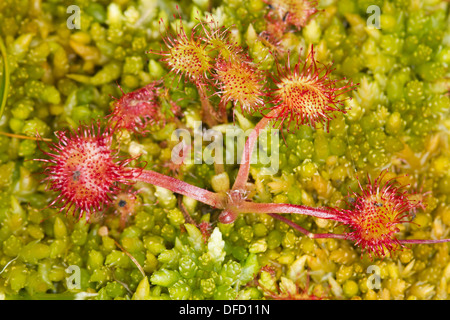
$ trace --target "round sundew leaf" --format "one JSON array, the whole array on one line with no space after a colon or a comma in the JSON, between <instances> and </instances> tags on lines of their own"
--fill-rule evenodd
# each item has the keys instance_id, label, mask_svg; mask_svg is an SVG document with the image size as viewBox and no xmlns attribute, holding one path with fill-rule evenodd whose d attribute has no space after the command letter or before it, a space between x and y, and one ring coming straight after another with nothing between
<instances>
[{"instance_id":1,"label":"round sundew leaf","mask_svg":"<svg viewBox=\"0 0 450 320\"><path fill-rule=\"evenodd\" d=\"M216 74L216 78L219 82L222 102L232 101L239 104L244 111L250 113L254 110L262 107L265 102L262 98L265 94L263 90L262 79L263 81L261 74L257 68L245 62L233 60L226 61L222 59L219 59L215 66Z\"/></svg>"},{"instance_id":2,"label":"round sundew leaf","mask_svg":"<svg viewBox=\"0 0 450 320\"><path fill-rule=\"evenodd\" d=\"M350 99L346 97L341 98L345 93L354 89L357 85L349 81L345 84L339 86L340 79L336 80L332 80L330 76L333 70L330 66L322 65L315 60L315 53L312 45L311 49L304 63L298 62L292 69L288 58L287 65L283 68L277 64L278 76L273 78L277 88L271 92L272 100L272 110L278 110L276 120L280 122L280 126L286 121L288 128L293 121L296 127L307 124L315 128L323 125L328 128L330 122L335 116L334 112L346 112L343 106L345 100Z\"/></svg>"},{"instance_id":3,"label":"round sundew leaf","mask_svg":"<svg viewBox=\"0 0 450 320\"><path fill-rule=\"evenodd\" d=\"M355 242L357 246L368 252L370 256L385 256L387 252L392 252L400 249L402 245L394 235L399 232L398 224L411 223L413 217L413 213L420 208L423 208L423 204L418 198L413 198L404 190L403 186L397 184L395 178L391 179L386 182L383 181L388 171L384 171L372 182L369 177L367 185L363 187L359 182L360 192L355 192L348 197L348 201L349 209L335 209L335 213L346 220L345 224L351 229L346 234L346 238Z\"/></svg>"},{"instance_id":4,"label":"round sundew leaf","mask_svg":"<svg viewBox=\"0 0 450 320\"><path fill-rule=\"evenodd\" d=\"M51 205L61 204L60 210L72 211L77 214L81 218L85 212L87 221L93 212L100 211L113 202L113 196L120 191L117 183L130 184L131 175L124 166L130 161L117 162L117 156L111 147L112 141L112 131L109 127L102 132L98 122L95 129L94 123L91 127L83 125L78 128L76 132L59 131L55 133L60 142L49 144L50 152L43 152L51 159L34 159L47 163L44 172L47 176L45 180L49 182L49 189L60 193Z\"/></svg>"}]
</instances>

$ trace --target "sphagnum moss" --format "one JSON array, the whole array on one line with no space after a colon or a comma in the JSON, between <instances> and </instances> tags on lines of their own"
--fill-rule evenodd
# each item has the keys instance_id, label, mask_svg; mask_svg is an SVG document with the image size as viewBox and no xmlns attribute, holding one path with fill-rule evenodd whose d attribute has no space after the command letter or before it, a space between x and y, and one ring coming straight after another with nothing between
<instances>
[{"instance_id":1,"label":"sphagnum moss","mask_svg":"<svg viewBox=\"0 0 450 320\"><path fill-rule=\"evenodd\" d=\"M85 225L46 206L51 198L36 176L42 169L41 164L31 161L40 149L17 137L0 136L0 296L12 299L53 295L82 293L85 298L110 299L254 299L301 296L310 269L309 294L300 297L383 299L447 299L450 262L448 244L410 246L382 260L370 260L347 241L339 239L310 239L268 215L243 215L230 225L218 223L209 230L183 223L179 213L185 210L166 192L158 203L151 187L141 185L136 197L141 204L123 230L119 215L112 212L91 216L92 224ZM280 174L290 177L288 187L281 187L279 177L267 178L272 190L256 187L256 195L271 202L285 201L315 206L337 206L349 190L359 190L355 177L374 173L388 166L403 179L401 183L428 197L426 209L416 213L420 225L401 227L403 238L428 239L447 233L450 226L448 155L446 148L449 108L447 70L450 61L448 51L448 3L442 2L433 7L411 7L403 1L384 1L380 6L383 13L380 30L366 30L366 1L335 1L315 14L309 24L296 23L293 15L259 1L223 0L211 13L226 27L232 26L233 36L265 70L272 70L270 51L278 46L277 54L308 47L312 39L318 60L336 67L337 77L348 77L361 84L349 106L348 114L330 121L330 133L303 125L280 145ZM126 93L146 85L168 71L155 55L148 61L147 49L159 50L161 45L159 21L180 12L159 8L147 16L127 0L122 7L112 2L104 5L75 1L82 11L81 31L66 28L65 4L57 1L45 2L29 11L32 0L4 0L0 7L1 26L0 33L7 47L12 83L4 117L0 121L0 131L33 137L37 133L44 138L51 138L53 131L69 127L76 128L80 120L87 122L110 113L111 96L121 97L117 82ZM198 97L192 84L167 80L166 110L170 110L170 101L176 101L183 111L199 118ZM155 144L164 153L171 134L164 130L137 140L149 166L161 167L164 161L154 149ZM180 168L189 183L208 187L216 173L212 166L186 166ZM294 216L292 221L313 232L343 232L310 217ZM65 268L70 265L80 267L80 289L67 287ZM370 287L369 266L377 266L381 280L381 289ZM205 13L205 9L189 5L178 10L194 17ZM143 279L133 261L116 245L115 240L143 267L148 277ZM134 137L126 132L121 135L121 149L126 153ZM193 217L199 218L206 207L198 203L189 207ZM263 35L266 30L272 30L270 44L248 35ZM243 287L257 276L264 286ZM283 20L292 26L293 32L284 34ZM213 211L205 223L216 221L217 213ZM257 186L259 180L256 169L251 173ZM185 21L189 30L199 21ZM270 3L279 7L290 1ZM227 173L232 181L234 167ZM267 272L275 267L274 278ZM289 290L297 284L300 290ZM43 142L39 147L48 152Z\"/></svg>"}]
</instances>

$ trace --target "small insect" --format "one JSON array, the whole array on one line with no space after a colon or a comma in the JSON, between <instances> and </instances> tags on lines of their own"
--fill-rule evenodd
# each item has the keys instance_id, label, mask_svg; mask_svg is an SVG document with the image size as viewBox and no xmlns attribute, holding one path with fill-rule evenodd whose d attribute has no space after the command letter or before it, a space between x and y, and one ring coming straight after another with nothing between
<instances>
[{"instance_id":1,"label":"small insect","mask_svg":"<svg viewBox=\"0 0 450 320\"><path fill-rule=\"evenodd\" d=\"M377 207L383 207L383 203L374 202L373 205Z\"/></svg>"},{"instance_id":2,"label":"small insect","mask_svg":"<svg viewBox=\"0 0 450 320\"><path fill-rule=\"evenodd\" d=\"M73 173L73 176L72 177L74 181L78 181L81 175L81 172L79 170L75 170Z\"/></svg>"}]
</instances>

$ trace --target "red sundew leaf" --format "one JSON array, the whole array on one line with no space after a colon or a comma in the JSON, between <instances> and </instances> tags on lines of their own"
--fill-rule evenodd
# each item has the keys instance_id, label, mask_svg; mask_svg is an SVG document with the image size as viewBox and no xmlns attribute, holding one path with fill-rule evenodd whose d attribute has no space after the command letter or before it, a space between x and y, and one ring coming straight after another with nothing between
<instances>
[{"instance_id":1,"label":"red sundew leaf","mask_svg":"<svg viewBox=\"0 0 450 320\"><path fill-rule=\"evenodd\" d=\"M112 113L108 116L108 120L111 126L115 129L125 129L133 131L133 132L142 134L146 131L144 129L150 124L155 124L165 119L160 112L160 106L158 100L158 93L160 81L154 81L143 87L134 91L127 93L122 92L123 96L116 100Z\"/></svg>"},{"instance_id":2,"label":"red sundew leaf","mask_svg":"<svg viewBox=\"0 0 450 320\"><path fill-rule=\"evenodd\" d=\"M55 133L59 141L55 143L49 143L50 152L44 152L50 159L33 159L44 162L46 166L43 172L46 176L44 180L48 182L50 190L58 192L58 196L48 206L55 206L60 205L60 211L69 212L72 208L74 213L81 217L86 213L86 218L88 222L91 214L102 211L112 203L112 197L120 191L119 184L131 184L130 180L135 176L125 167L131 160L119 160L116 152L112 150L112 129L109 127L102 131L99 123L90 126L82 125L75 132L65 131L59 131Z\"/></svg>"},{"instance_id":3,"label":"red sundew leaf","mask_svg":"<svg viewBox=\"0 0 450 320\"><path fill-rule=\"evenodd\" d=\"M358 84L348 81L343 85L338 85L343 79L332 80L329 75L335 70L329 66L323 65L315 60L315 53L312 45L311 49L304 63L298 62L292 69L288 57L287 64L283 69L277 61L278 76L272 77L277 88L271 92L273 106L269 109L278 110L276 120L280 126L287 122L288 128L293 121L297 127L306 124L315 128L318 124L322 124L328 128L329 121L333 119L333 113L338 112L347 113L343 107L344 101L351 98L347 97L341 98L341 96L350 91L355 89Z\"/></svg>"},{"instance_id":4,"label":"red sundew leaf","mask_svg":"<svg viewBox=\"0 0 450 320\"><path fill-rule=\"evenodd\" d=\"M353 241L371 256L383 257L389 252L393 252L401 249L403 243L394 236L399 232L398 224L411 223L414 217L414 212L419 208L424 208L423 204L418 198L414 198L393 178L384 183L382 181L388 171L383 171L373 182L368 178L368 183L364 187L359 183L360 191L349 195L348 202L349 209L335 209L336 214L347 220L344 224L348 226L350 231L346 233L346 238Z\"/></svg>"}]
</instances>

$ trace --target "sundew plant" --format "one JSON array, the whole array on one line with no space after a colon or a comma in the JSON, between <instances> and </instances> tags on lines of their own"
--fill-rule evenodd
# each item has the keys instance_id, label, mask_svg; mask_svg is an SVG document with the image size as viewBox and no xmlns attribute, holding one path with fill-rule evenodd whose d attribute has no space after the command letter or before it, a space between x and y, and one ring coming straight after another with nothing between
<instances>
[{"instance_id":1,"label":"sundew plant","mask_svg":"<svg viewBox=\"0 0 450 320\"><path fill-rule=\"evenodd\" d=\"M450 59L449 1L402 0L382 1L203 0L185 1L127 0L113 1L4 0L0 4L1 65L0 70L0 299L196 300L391 299L446 300L450 291L450 167L449 140L450 84L448 66Z\"/></svg>"}]
</instances>

